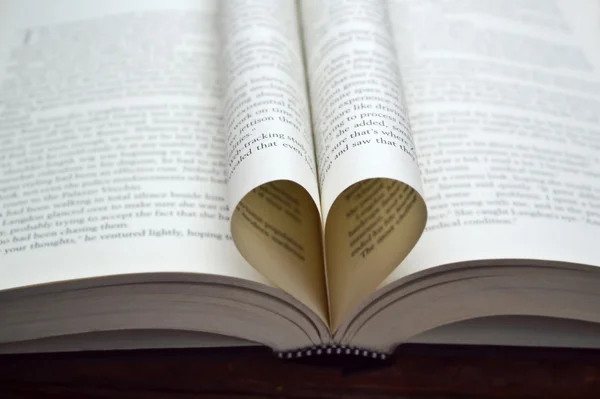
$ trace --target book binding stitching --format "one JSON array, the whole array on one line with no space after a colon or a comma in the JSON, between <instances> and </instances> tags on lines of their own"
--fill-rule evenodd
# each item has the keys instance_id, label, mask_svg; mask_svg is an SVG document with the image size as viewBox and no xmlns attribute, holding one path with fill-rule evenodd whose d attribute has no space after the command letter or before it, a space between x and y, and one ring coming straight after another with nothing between
<instances>
[{"instance_id":1,"label":"book binding stitching","mask_svg":"<svg viewBox=\"0 0 600 399\"><path fill-rule=\"evenodd\" d=\"M337 345L322 345L320 346L314 346L295 350L285 351L275 351L277 357L283 359L295 359L312 356L335 355L357 356L374 359L385 360L390 356L385 353L369 350L349 346Z\"/></svg>"}]
</instances>

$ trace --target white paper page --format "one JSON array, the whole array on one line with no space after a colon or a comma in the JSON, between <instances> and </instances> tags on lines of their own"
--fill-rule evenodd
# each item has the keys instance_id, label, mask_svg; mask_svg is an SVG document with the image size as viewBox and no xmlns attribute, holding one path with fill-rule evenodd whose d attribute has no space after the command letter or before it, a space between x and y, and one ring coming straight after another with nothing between
<instances>
[{"instance_id":1,"label":"white paper page","mask_svg":"<svg viewBox=\"0 0 600 399\"><path fill-rule=\"evenodd\" d=\"M246 194L258 186L278 180L289 180L297 183L309 193L315 203L319 205L319 193L304 69L301 39L299 30L297 9L295 1L285 0L274 3L263 0L230 0L222 2L222 32L224 40L222 52L225 90L224 101L224 115L228 146L229 203L234 208Z\"/></svg>"},{"instance_id":2,"label":"white paper page","mask_svg":"<svg viewBox=\"0 0 600 399\"><path fill-rule=\"evenodd\" d=\"M310 83L314 130L320 182L322 211L326 217L334 201L346 188L359 181L370 178L388 178L404 182L420 192L421 182L398 75L394 51L391 47L390 28L386 22L386 7L382 1L309 1L301 3L307 61L307 70Z\"/></svg>"},{"instance_id":3,"label":"white paper page","mask_svg":"<svg viewBox=\"0 0 600 399\"><path fill-rule=\"evenodd\" d=\"M385 283L426 268L447 263L484 259L510 258L550 260L600 265L600 156L600 4L596 1L466 1L391 1L390 11L417 152L422 170L429 217L425 233L411 254Z\"/></svg>"},{"instance_id":4,"label":"white paper page","mask_svg":"<svg viewBox=\"0 0 600 399\"><path fill-rule=\"evenodd\" d=\"M231 232L236 246L246 260L273 283L306 304L325 321L327 317L327 303L321 232L320 202L302 49L296 2L292 0L231 0L221 2L222 62L224 90L223 113L227 147L227 160L228 201L232 212Z\"/></svg>"},{"instance_id":5,"label":"white paper page","mask_svg":"<svg viewBox=\"0 0 600 399\"><path fill-rule=\"evenodd\" d=\"M334 327L391 272L413 247L423 230L426 218L426 208L422 197L421 180L403 96L386 4L379 0L351 0L321 1L307 0L300 3L313 121L319 175L330 308Z\"/></svg>"},{"instance_id":6,"label":"white paper page","mask_svg":"<svg viewBox=\"0 0 600 399\"><path fill-rule=\"evenodd\" d=\"M225 138L222 132L218 56L217 2L203 1L43 1L1 0L0 5L0 193L0 289L95 276L147 272L195 272L237 277L268 284L237 252L230 240L225 171Z\"/></svg>"}]
</instances>

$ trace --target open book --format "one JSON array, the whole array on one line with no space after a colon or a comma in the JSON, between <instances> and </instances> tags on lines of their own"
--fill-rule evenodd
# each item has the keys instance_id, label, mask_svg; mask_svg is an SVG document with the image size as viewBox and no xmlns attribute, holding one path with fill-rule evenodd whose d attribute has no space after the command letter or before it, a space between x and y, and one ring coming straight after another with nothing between
<instances>
[{"instance_id":1,"label":"open book","mask_svg":"<svg viewBox=\"0 0 600 399\"><path fill-rule=\"evenodd\" d=\"M400 344L444 325L492 316L559 319L600 324L600 1L508 0L289 1L255 0L220 1L144 0L88 2L73 0L0 0L0 349L25 348L43 339L129 332L143 336L150 331L215 334L264 344L287 356L321 350L383 356ZM164 340L164 346L177 345L176 339Z\"/></svg>"}]
</instances>

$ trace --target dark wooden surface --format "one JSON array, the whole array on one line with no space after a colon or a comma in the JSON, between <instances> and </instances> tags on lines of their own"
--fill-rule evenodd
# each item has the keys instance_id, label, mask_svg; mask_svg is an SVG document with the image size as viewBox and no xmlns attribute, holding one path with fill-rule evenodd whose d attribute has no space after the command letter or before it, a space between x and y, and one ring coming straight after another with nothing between
<instances>
[{"instance_id":1,"label":"dark wooden surface","mask_svg":"<svg viewBox=\"0 0 600 399\"><path fill-rule=\"evenodd\" d=\"M393 397L474 398L542 398L547 399L600 398L600 351L505 348L473 348L426 346L406 346L400 348L391 364L385 368L346 372L337 367L298 364L281 361L265 348L115 351L64 354L0 355L0 398L194 398L198 397L211 398L229 397L236 398L354 398L358 397L381 398Z\"/></svg>"}]
</instances>

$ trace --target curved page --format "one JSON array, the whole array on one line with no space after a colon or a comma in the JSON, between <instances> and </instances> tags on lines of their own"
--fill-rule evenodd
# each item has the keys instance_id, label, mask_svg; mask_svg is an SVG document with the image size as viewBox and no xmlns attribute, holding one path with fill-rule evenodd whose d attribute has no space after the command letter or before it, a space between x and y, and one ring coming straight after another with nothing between
<instances>
[{"instance_id":1,"label":"curved page","mask_svg":"<svg viewBox=\"0 0 600 399\"><path fill-rule=\"evenodd\" d=\"M421 193L421 180L410 130L403 103L399 76L385 4L378 1L304 1L301 5L316 146L324 227L328 284L333 328L362 300L403 260L418 240L426 222L426 208Z\"/></svg>"},{"instance_id":2,"label":"curved page","mask_svg":"<svg viewBox=\"0 0 600 399\"><path fill-rule=\"evenodd\" d=\"M327 309L319 207L319 194L299 31L295 1L254 1L232 1L223 3L222 28L224 40L223 61L226 76L225 80L224 117L227 134L229 203L233 212L231 224L233 238L242 255L268 279L304 303L325 320Z\"/></svg>"}]
</instances>

